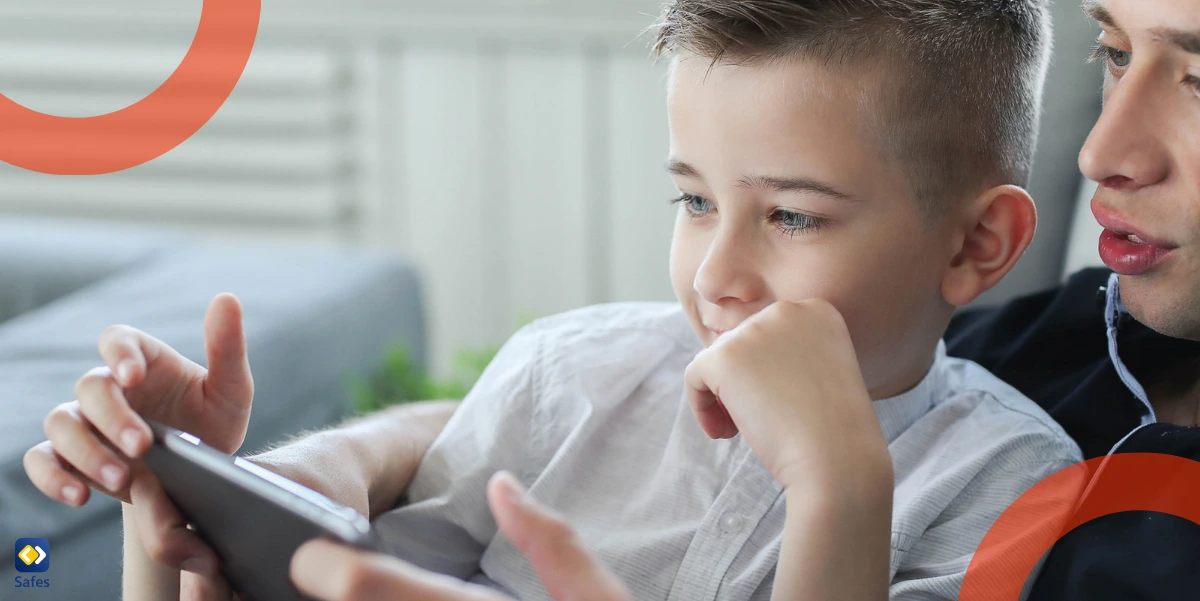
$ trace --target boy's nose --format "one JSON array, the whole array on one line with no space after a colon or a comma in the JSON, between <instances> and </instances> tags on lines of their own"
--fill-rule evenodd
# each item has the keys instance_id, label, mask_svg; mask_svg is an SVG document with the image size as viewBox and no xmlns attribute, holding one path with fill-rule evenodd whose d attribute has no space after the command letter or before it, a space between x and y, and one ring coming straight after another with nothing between
<instances>
[{"instance_id":1,"label":"boy's nose","mask_svg":"<svg viewBox=\"0 0 1200 601\"><path fill-rule=\"evenodd\" d=\"M718 235L713 241L696 274L693 285L695 291L707 302L717 306L727 305L735 302L748 303L756 302L764 296L765 286L755 257L746 243L731 235Z\"/></svg>"}]
</instances>

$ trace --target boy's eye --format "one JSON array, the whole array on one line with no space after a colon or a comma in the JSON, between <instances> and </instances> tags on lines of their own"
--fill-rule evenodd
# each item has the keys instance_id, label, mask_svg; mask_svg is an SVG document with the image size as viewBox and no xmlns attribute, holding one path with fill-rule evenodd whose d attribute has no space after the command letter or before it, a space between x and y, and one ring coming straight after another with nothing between
<instances>
[{"instance_id":1,"label":"boy's eye","mask_svg":"<svg viewBox=\"0 0 1200 601\"><path fill-rule=\"evenodd\" d=\"M798 233L809 233L814 232L826 224L827 220L802 213L783 209L777 209L771 216L771 218L783 233L789 235L794 235Z\"/></svg>"},{"instance_id":2,"label":"boy's eye","mask_svg":"<svg viewBox=\"0 0 1200 601\"><path fill-rule=\"evenodd\" d=\"M689 214L695 217L702 216L713 210L713 203L707 199L694 195L685 193L671 201L673 204L678 203L682 203Z\"/></svg>"}]
</instances>

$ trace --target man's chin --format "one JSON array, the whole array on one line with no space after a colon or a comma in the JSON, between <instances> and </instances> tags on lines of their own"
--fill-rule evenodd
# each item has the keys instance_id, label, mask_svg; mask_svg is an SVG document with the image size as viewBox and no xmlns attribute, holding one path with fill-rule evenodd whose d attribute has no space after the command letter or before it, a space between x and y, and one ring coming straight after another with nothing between
<instances>
[{"instance_id":1,"label":"man's chin","mask_svg":"<svg viewBox=\"0 0 1200 601\"><path fill-rule=\"evenodd\" d=\"M1121 299L1128 311L1137 321L1163 335L1186 340L1200 341L1200 282L1181 290L1178 282L1166 282L1159 278L1149 278L1145 276L1121 276Z\"/></svg>"}]
</instances>

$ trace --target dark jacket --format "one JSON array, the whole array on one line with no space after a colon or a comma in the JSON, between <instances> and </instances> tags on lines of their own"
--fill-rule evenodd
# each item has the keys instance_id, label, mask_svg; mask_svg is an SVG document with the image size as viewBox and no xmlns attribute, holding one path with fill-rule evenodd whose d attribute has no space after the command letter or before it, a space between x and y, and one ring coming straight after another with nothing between
<instances>
[{"instance_id":1,"label":"dark jacket","mask_svg":"<svg viewBox=\"0 0 1200 601\"><path fill-rule=\"evenodd\" d=\"M1087 459L1107 454L1136 452L1165 453L1200 461L1200 429L1153 423L1142 425L1148 409L1120 377L1110 352L1107 330L1105 292L1112 272L1092 268L1073 275L1065 286L1019 299L997 308L963 312L954 318L946 336L949 355L974 360L1036 401L1077 441ZM1181 518L1150 512L1129 512L1110 515L1087 523L1066 534L1052 550L1030 598L1037 601L1158 600L1200 600L1200 526ZM1117 357L1139 382L1153 381L1160 369L1200 356L1200 343L1179 340L1160 335L1118 311L1115 325Z\"/></svg>"}]
</instances>

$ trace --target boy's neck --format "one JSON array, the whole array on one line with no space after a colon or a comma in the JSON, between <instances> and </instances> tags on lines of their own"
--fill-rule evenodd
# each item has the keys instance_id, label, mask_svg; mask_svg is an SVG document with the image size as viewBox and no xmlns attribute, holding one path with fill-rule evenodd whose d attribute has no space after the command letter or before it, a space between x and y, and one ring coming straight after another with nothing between
<instances>
[{"instance_id":1,"label":"boy's neck","mask_svg":"<svg viewBox=\"0 0 1200 601\"><path fill-rule=\"evenodd\" d=\"M922 363L914 364L914 367L901 374L889 378L887 382L879 383L867 390L872 401L881 401L901 395L917 387L928 374L936 358L936 351L929 354L928 360Z\"/></svg>"}]
</instances>

